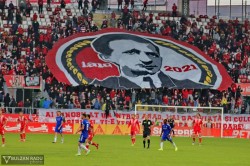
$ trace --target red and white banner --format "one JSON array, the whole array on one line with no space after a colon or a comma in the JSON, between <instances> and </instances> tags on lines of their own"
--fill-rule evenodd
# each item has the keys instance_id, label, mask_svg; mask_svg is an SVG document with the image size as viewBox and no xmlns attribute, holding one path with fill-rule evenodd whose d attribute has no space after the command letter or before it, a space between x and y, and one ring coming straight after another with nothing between
<instances>
[{"instance_id":1,"label":"red and white banner","mask_svg":"<svg viewBox=\"0 0 250 166\"><path fill-rule=\"evenodd\" d=\"M19 116L19 114L4 114L4 115L7 119L8 122L17 122L17 120ZM34 114L24 114L25 117L30 121L34 122L38 122L38 115Z\"/></svg>"},{"instance_id":2,"label":"red and white banner","mask_svg":"<svg viewBox=\"0 0 250 166\"><path fill-rule=\"evenodd\" d=\"M45 133L50 134L54 133L55 129L55 123L44 123L32 122L28 122L25 131L28 133ZM7 122L6 126L5 127L5 131L8 132L19 132L20 130L20 124L13 122ZM75 125L67 123L63 125L63 133L66 134L73 134L74 126Z\"/></svg>"},{"instance_id":3,"label":"red and white banner","mask_svg":"<svg viewBox=\"0 0 250 166\"><path fill-rule=\"evenodd\" d=\"M27 77L20 75L4 75L4 78L6 82L6 86L9 88L14 88L31 89L41 89L41 77Z\"/></svg>"},{"instance_id":4,"label":"red and white banner","mask_svg":"<svg viewBox=\"0 0 250 166\"><path fill-rule=\"evenodd\" d=\"M74 110L61 110L65 117L67 122L64 125L63 132L67 134L73 134L79 126L80 118L81 113L86 113L91 115L91 119L95 124L95 130L94 130L97 135L127 135L130 133L127 124L133 112L125 112L116 111L116 118L112 112L106 121L105 116L102 111L92 110ZM250 138L250 115L225 115L224 118L225 123L224 125L223 136L233 138ZM54 133L55 121L56 110L50 109L40 109L39 112L39 117L35 115L25 115L28 119L32 119L34 121L28 123L26 129L26 133L46 133L50 134ZM220 126L221 117L219 114L209 115L202 114L203 122L202 135L206 137L221 137L221 132ZM193 130L191 124L194 113L188 114L174 115L176 124L175 128L174 128L176 136L189 137L191 136ZM137 117L141 123L146 114L153 121L154 125L152 128L152 135L157 136L161 133L161 125L162 119L166 118L173 114L169 113L165 113L151 112L139 112ZM20 127L17 122L18 114L5 114L8 120L7 124L5 128L6 132L19 132ZM208 119L211 119L212 124L212 128L207 128L206 125ZM142 134L141 131L137 134ZM36 122L39 120L41 122Z\"/></svg>"},{"instance_id":5,"label":"red and white banner","mask_svg":"<svg viewBox=\"0 0 250 166\"><path fill-rule=\"evenodd\" d=\"M241 94L244 96L250 96L250 83L240 83L236 85L238 86L236 87L240 86L242 91Z\"/></svg>"},{"instance_id":6,"label":"red and white banner","mask_svg":"<svg viewBox=\"0 0 250 166\"><path fill-rule=\"evenodd\" d=\"M60 111L64 114L67 123L79 123L80 121L81 113L86 113L91 115L91 120L96 124L126 124L130 121L131 116L134 112L111 111L108 119L105 118L105 112L98 110L93 110L71 109L64 109ZM182 127L186 127L191 126L192 121L196 113L195 112L191 113L177 114L170 112L160 112L146 111L137 112L137 117L140 123L144 119L146 115L154 122L159 121L157 122L162 122L164 118L168 118L173 115L177 126ZM240 115L224 114L224 123L223 128L226 129L243 130L241 129L250 130L250 115ZM56 109L39 109L39 115L38 122L55 122ZM213 128L221 128L221 114L207 114L201 113L204 124L210 119L211 123L213 123Z\"/></svg>"}]
</instances>

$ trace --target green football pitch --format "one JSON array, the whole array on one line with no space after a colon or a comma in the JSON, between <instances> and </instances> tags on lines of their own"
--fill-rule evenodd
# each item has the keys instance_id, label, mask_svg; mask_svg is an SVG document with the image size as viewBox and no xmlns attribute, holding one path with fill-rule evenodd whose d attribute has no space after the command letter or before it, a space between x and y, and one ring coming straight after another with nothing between
<instances>
[{"instance_id":1,"label":"green football pitch","mask_svg":"<svg viewBox=\"0 0 250 166\"><path fill-rule=\"evenodd\" d=\"M100 144L100 149L96 151L95 147L91 146L91 153L86 157L83 152L82 156L74 156L77 152L77 144L79 135L65 135L65 140L63 144L59 143L53 144L53 135L45 134L27 134L27 142L19 142L19 134L6 134L6 147L0 147L0 155L45 155L45 165L48 166L161 166L170 165L177 166L175 165L190 166L200 166L204 165L209 166L235 165L240 166L245 166L250 165L249 155L250 149L250 144L249 140L241 139L204 138L202 146L191 144L191 138L177 138L179 137L172 138L178 147L178 151L176 153L169 142L164 142L164 151L158 151L159 145L160 137L151 137L151 145L150 149L144 149L142 145L142 137L137 135L137 137L135 146L131 146L130 137L128 136L105 136L99 135L95 136L94 141Z\"/></svg>"}]
</instances>

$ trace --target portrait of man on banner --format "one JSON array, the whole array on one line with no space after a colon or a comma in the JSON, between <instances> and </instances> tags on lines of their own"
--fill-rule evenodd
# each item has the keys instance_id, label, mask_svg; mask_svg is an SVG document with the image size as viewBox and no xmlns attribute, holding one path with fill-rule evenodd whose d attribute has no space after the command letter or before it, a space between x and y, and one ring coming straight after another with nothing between
<instances>
[{"instance_id":1,"label":"portrait of man on banner","mask_svg":"<svg viewBox=\"0 0 250 166\"><path fill-rule=\"evenodd\" d=\"M111 76L102 81L98 80L94 80L91 84L100 84L104 86L110 87L111 84L113 88L121 89L134 88L157 88L161 87L176 88L187 88L191 87L202 88L208 88L212 85L207 85L187 79L176 79L171 77L165 73L161 70L163 63L163 55L168 56L167 54L162 52L158 45L151 40L136 35L124 34L106 34L97 38L93 41L91 45L93 49L97 52L99 56L103 61L112 63L117 65L119 69L120 73L119 77L115 76Z\"/></svg>"}]
</instances>

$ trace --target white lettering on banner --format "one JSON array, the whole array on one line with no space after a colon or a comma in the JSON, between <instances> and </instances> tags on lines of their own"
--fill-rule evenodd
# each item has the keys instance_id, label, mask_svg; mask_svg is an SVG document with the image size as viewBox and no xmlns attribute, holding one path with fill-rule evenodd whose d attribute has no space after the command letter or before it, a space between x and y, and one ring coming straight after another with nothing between
<instances>
[{"instance_id":1,"label":"white lettering on banner","mask_svg":"<svg viewBox=\"0 0 250 166\"><path fill-rule=\"evenodd\" d=\"M240 138L250 138L250 131L242 130L233 130L233 131L232 135L237 138L237 137Z\"/></svg>"},{"instance_id":2,"label":"white lettering on banner","mask_svg":"<svg viewBox=\"0 0 250 166\"><path fill-rule=\"evenodd\" d=\"M18 125L13 127L7 126L5 126L5 130L8 131L14 131L19 130L21 125L19 123Z\"/></svg>"},{"instance_id":3,"label":"white lettering on banner","mask_svg":"<svg viewBox=\"0 0 250 166\"><path fill-rule=\"evenodd\" d=\"M191 135L193 131L192 129L175 129L174 132L175 130L175 135L178 136L189 136L187 137L191 136ZM154 126L152 130L152 135L160 135L161 133L161 129L162 131L161 127L157 126Z\"/></svg>"},{"instance_id":4,"label":"white lettering on banner","mask_svg":"<svg viewBox=\"0 0 250 166\"><path fill-rule=\"evenodd\" d=\"M160 135L161 133L161 128L159 127L154 126L152 131L152 135Z\"/></svg>"},{"instance_id":5,"label":"white lettering on banner","mask_svg":"<svg viewBox=\"0 0 250 166\"><path fill-rule=\"evenodd\" d=\"M133 111L129 112L117 111L110 111L109 117L107 120L105 117L105 113L100 110L92 110L88 109L84 110L80 109L62 109L61 111L65 117L66 121L69 123L80 123L81 119L80 118L82 113L90 114L93 123L98 124L127 124L131 116L134 112ZM176 125L181 127L188 126L190 127L190 124L195 116L195 112L191 113L177 114L170 112L162 112L144 111L142 112L138 112L137 117L140 123L142 122L146 115L148 115L148 118L154 122L159 121L157 122L162 122L166 118L173 116L176 121ZM223 129L232 129L236 130L249 129L250 119L250 115L238 115L224 114L224 122ZM39 109L39 122L45 123L46 122L55 122L56 109ZM206 123L210 118L212 122L214 127L215 128L221 128L221 114L217 114L209 115L201 113L202 117L203 123Z\"/></svg>"},{"instance_id":6,"label":"white lettering on banner","mask_svg":"<svg viewBox=\"0 0 250 166\"><path fill-rule=\"evenodd\" d=\"M40 127L28 126L28 130L32 132L48 132L48 126L45 124L41 124L41 126Z\"/></svg>"},{"instance_id":7,"label":"white lettering on banner","mask_svg":"<svg viewBox=\"0 0 250 166\"><path fill-rule=\"evenodd\" d=\"M95 67L100 68L112 68L112 64L110 63L99 63L89 62L85 63L83 60L82 64L82 68L91 68Z\"/></svg>"}]
</instances>

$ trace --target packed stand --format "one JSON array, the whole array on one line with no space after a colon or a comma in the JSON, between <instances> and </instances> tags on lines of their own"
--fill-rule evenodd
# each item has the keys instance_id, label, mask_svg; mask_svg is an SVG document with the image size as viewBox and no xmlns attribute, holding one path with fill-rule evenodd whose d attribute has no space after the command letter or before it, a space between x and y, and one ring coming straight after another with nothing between
<instances>
[{"instance_id":1,"label":"packed stand","mask_svg":"<svg viewBox=\"0 0 250 166\"><path fill-rule=\"evenodd\" d=\"M182 90L162 88L163 89L139 90L115 90L107 89L97 86L87 86L71 87L57 81L52 74L46 65L45 58L48 50L52 48L54 43L60 39L64 38L76 33L85 33L98 31L98 27L93 21L93 14L98 8L98 1L92 1L92 11L88 10L90 1L78 1L78 9L82 11L81 16L72 15L71 9L67 8L63 0L53 11L48 0L48 7L45 8L42 0L38 0L38 5L39 11L31 15L33 8L29 1L25 4L21 2L20 6L17 10L12 3L8 5L7 14L1 3L2 15L1 13L2 20L6 20L7 24L2 25L0 38L1 42L0 67L1 75L15 75L42 76L45 81L45 89L48 93L51 99L37 98L34 103L34 107L43 108L67 108L71 109L75 108L110 109L131 110L135 104L144 104L190 106L224 106L225 112L236 113L245 113L248 103L244 102L241 93L240 87L233 85L226 91L221 92L213 90ZM120 13L113 11L109 16L105 16L100 28L114 27L116 28L168 36L195 45L208 55L220 63L224 65L235 82L248 82L248 77L250 70L248 63L248 58L250 53L249 38L249 22L247 19L242 26L236 19L226 22L222 20L217 21L215 17L210 19L206 16L200 16L199 18L189 17L191 18L178 17L176 4L172 8L172 13L157 13L147 12L147 1L144 1L143 11L130 10L127 3L123 8ZM5 106L10 106L10 103L21 106L30 106L30 101L26 101L26 104L21 101L16 101L7 94L0 90L0 100L4 102ZM43 15L44 10L52 12L49 18L51 24L40 25L37 19L42 19L47 16ZM28 20L29 17L32 21L28 27L21 26L23 20Z\"/></svg>"}]
</instances>

